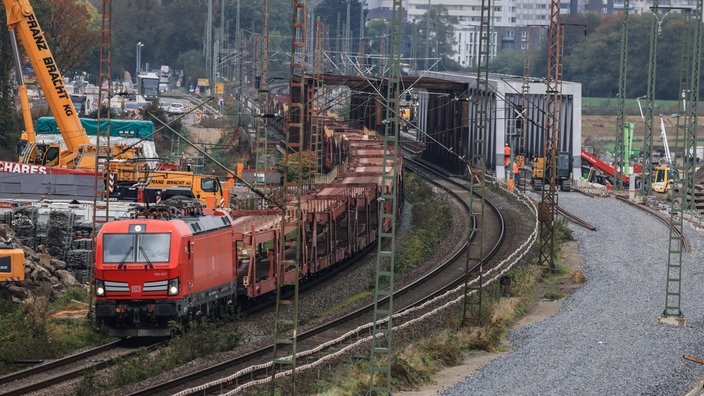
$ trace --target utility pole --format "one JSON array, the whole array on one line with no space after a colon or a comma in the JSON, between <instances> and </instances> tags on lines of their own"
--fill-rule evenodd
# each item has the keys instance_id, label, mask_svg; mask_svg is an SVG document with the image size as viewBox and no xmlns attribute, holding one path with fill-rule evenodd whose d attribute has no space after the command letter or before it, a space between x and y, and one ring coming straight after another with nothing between
<instances>
[{"instance_id":1,"label":"utility pole","mask_svg":"<svg viewBox=\"0 0 704 396\"><path fill-rule=\"evenodd\" d=\"M206 72L209 73L208 79L210 88L212 93L213 86L212 65L213 62L212 57L212 35L213 13L213 0L208 0L208 7L206 33L205 53L206 55Z\"/></svg>"},{"instance_id":2,"label":"utility pole","mask_svg":"<svg viewBox=\"0 0 704 396\"><path fill-rule=\"evenodd\" d=\"M653 13L653 18L651 23L650 42L649 40L650 48L648 66L646 102L646 107L644 123L644 143L643 154L642 175L641 194L647 196L652 194L653 171L652 162L654 119L654 103L657 51L657 40L660 34L662 21L659 17L659 5L658 0L653 0L653 6L650 8Z\"/></svg>"},{"instance_id":3,"label":"utility pole","mask_svg":"<svg viewBox=\"0 0 704 396\"><path fill-rule=\"evenodd\" d=\"M296 199L294 206L282 211L277 279L273 357L272 364L272 379L271 396L276 393L278 380L275 376L279 370L288 367L292 374L287 378L289 387L284 394L296 395L297 342L298 326L298 313L300 266L302 261L304 239L302 203L304 146L304 138L306 119L305 77L306 9L304 0L293 0L293 14L290 71L289 90L289 109L287 115L286 152L284 159L286 169L296 168ZM285 298L282 290L285 286L293 290L293 297ZM290 357L283 358L279 355L284 347L290 348ZM285 271L294 271L291 281L285 281ZM289 181L288 172L284 172L283 183L285 190ZM292 239L286 239L286 230L296 230ZM295 251L293 259L287 259L284 253L289 250Z\"/></svg>"},{"instance_id":4,"label":"utility pole","mask_svg":"<svg viewBox=\"0 0 704 396\"><path fill-rule=\"evenodd\" d=\"M618 102L617 131L615 150L615 170L614 168L615 183L614 187L617 189L623 189L623 175L628 172L625 168L626 162L626 158L630 153L626 152L624 142L625 138L624 134L626 130L625 121L625 105L627 72L628 27L629 5L629 0L624 0L624 13L622 19L620 50L620 66L619 79Z\"/></svg>"},{"instance_id":5,"label":"utility pole","mask_svg":"<svg viewBox=\"0 0 704 396\"><path fill-rule=\"evenodd\" d=\"M343 55L344 59L343 64L343 70L346 75L350 74L349 59L351 39L351 31L350 26L351 14L351 1L347 0L346 8L346 12L345 33L343 41L344 48Z\"/></svg>"},{"instance_id":6,"label":"utility pole","mask_svg":"<svg viewBox=\"0 0 704 396\"><path fill-rule=\"evenodd\" d=\"M386 103L386 117L384 121L384 146L383 163L391 167L391 171L383 174L381 178L381 185L386 186L380 193L379 208L376 275L374 293L374 314L370 363L370 374L369 395L382 394L391 395L391 377L393 317L396 224L398 180L398 175L400 164L398 160L399 150L399 97L401 93L401 40L402 0L393 0L389 56ZM382 226L386 223L390 224L390 230L384 230Z\"/></svg>"},{"instance_id":7,"label":"utility pole","mask_svg":"<svg viewBox=\"0 0 704 396\"><path fill-rule=\"evenodd\" d=\"M563 29L560 23L560 0L551 0L550 17L548 32L548 54L546 88L545 119L544 134L544 163L543 186L541 193L541 201L538 206L539 234L540 243L539 264L548 266L551 271L555 272L555 218L557 202L557 186L556 182L557 166L557 150L559 139L559 116L561 105L561 94L562 90L561 75L561 50Z\"/></svg>"},{"instance_id":8,"label":"utility pole","mask_svg":"<svg viewBox=\"0 0 704 396\"><path fill-rule=\"evenodd\" d=\"M425 14L426 21L425 26L426 30L425 35L425 49L424 70L428 71L429 66L430 48L430 20L431 0L428 0L427 6L427 10Z\"/></svg>"}]
</instances>

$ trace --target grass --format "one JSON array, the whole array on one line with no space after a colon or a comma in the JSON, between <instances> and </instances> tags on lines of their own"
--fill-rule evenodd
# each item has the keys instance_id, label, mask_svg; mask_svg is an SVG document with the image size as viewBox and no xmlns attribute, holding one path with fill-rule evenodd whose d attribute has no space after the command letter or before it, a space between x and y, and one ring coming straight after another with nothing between
<instances>
[{"instance_id":1,"label":"grass","mask_svg":"<svg viewBox=\"0 0 704 396\"><path fill-rule=\"evenodd\" d=\"M311 318L311 321L319 318L328 316L337 311L347 306L367 297L372 294L372 291L368 290L350 297L328 309L322 312L315 315Z\"/></svg>"},{"instance_id":2,"label":"grass","mask_svg":"<svg viewBox=\"0 0 704 396\"><path fill-rule=\"evenodd\" d=\"M578 270L573 271L561 266L558 254L554 273L547 268L526 263L512 269L506 274L511 281L509 288L504 288L496 282L485 287L482 299L483 308L480 314L475 308L476 298L472 297L468 309L472 314L472 321L463 326L463 311L460 305L438 322L429 325L433 330L416 330L414 334L407 331L394 336L395 351L391 363L393 391L415 389L421 385L432 381L432 376L444 368L459 364L470 354L477 351L493 352L506 350L503 340L517 320L528 312L533 304L541 298L560 299L567 295L574 285L584 282L584 275ZM369 363L367 355L348 363L335 366L308 388L300 391L307 394L326 395L357 395L366 393L369 385ZM563 221L558 221L555 235L556 247L567 241L573 240L572 233ZM380 361L379 365L386 364Z\"/></svg>"},{"instance_id":3,"label":"grass","mask_svg":"<svg viewBox=\"0 0 704 396\"><path fill-rule=\"evenodd\" d=\"M619 100L616 98L604 98L582 97L582 109L584 114L618 114ZM675 100L656 100L654 106L654 111L657 113L661 112L670 113L677 110L679 103ZM624 110L626 114L640 114L640 110L636 99L626 99L624 102ZM641 101L641 106L645 108L646 102L643 98Z\"/></svg>"},{"instance_id":4,"label":"grass","mask_svg":"<svg viewBox=\"0 0 704 396\"><path fill-rule=\"evenodd\" d=\"M91 321L84 317L76 319L59 318L51 315L59 311L83 310L87 307L88 293L83 287L76 287L66 291L62 297L55 301L49 302L44 299L37 299L20 306L5 300L0 300L0 362L0 373L3 374L25 368L15 362L27 360L39 360L59 358L80 348L97 345L105 342L109 339L97 333Z\"/></svg>"},{"instance_id":5,"label":"grass","mask_svg":"<svg viewBox=\"0 0 704 396\"><path fill-rule=\"evenodd\" d=\"M410 232L403 238L403 242L397 253L397 258L394 269L396 274L405 274L421 263L433 252L435 248L443 239L452 225L452 218L449 203L445 195L436 193L431 186L424 182L421 178L414 174L409 174L405 176L404 185L407 200L413 205L412 212L412 226Z\"/></svg>"},{"instance_id":6,"label":"grass","mask_svg":"<svg viewBox=\"0 0 704 396\"><path fill-rule=\"evenodd\" d=\"M86 375L77 386L76 393L88 395L101 393L107 390L120 388L171 370L197 358L205 356L211 356L220 352L231 350L242 343L243 335L237 323L238 314L232 313L230 317L218 322L214 322L204 318L191 324L188 332L183 333L171 340L168 346L151 353L145 349L141 349L135 354L127 357L118 362L108 377L91 375Z\"/></svg>"}]
</instances>

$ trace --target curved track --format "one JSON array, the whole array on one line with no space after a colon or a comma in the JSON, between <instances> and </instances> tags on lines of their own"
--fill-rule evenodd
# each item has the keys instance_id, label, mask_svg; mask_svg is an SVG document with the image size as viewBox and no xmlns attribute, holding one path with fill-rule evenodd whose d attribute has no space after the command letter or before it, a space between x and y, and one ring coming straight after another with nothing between
<instances>
[{"instance_id":1,"label":"curved track","mask_svg":"<svg viewBox=\"0 0 704 396\"><path fill-rule=\"evenodd\" d=\"M118 358L123 358L138 351L137 346L145 346L150 349L163 345L163 341L153 341L124 339L115 341L61 358L10 374L0 377L0 395L24 395L34 391L51 387L84 375L88 371L101 369L112 366Z\"/></svg>"},{"instance_id":2,"label":"curved track","mask_svg":"<svg viewBox=\"0 0 704 396\"><path fill-rule=\"evenodd\" d=\"M671 228L675 233L682 240L684 248L686 252L690 252L690 245L688 240L681 230L673 226L670 220L667 216L663 215L657 211L645 205L636 203L624 197L617 195L613 195L622 202L635 207L655 217L669 228Z\"/></svg>"},{"instance_id":3,"label":"curved track","mask_svg":"<svg viewBox=\"0 0 704 396\"><path fill-rule=\"evenodd\" d=\"M446 259L428 271L426 275L411 283L398 287L394 295L394 311L393 323L395 331L411 326L464 300L464 290L467 244L469 229L463 240ZM493 204L494 200L502 202L501 207L517 196L507 196L505 191L487 191L494 196L485 200L489 210L485 212L484 239L485 262L483 279L485 284L498 278L509 268L521 260L532 244L537 234L537 225L535 221L535 207L525 198L517 197L529 210L508 210ZM313 368L345 354L366 355L365 348L369 345L373 314L373 304L369 304L341 317L331 319L319 326L303 330L297 337L297 379L305 375L306 369ZM136 395L156 394L183 388L179 394L222 392L237 393L249 388L267 383L271 376L271 346L267 345L258 349L199 371L159 384L143 388L131 394ZM443 188L452 199L465 205L470 200L466 184L445 177L418 163L406 159L406 164L416 172L421 173L439 187ZM506 233L506 224L502 212L509 213L511 233ZM476 290L478 279L477 274L472 274L468 283ZM472 269L479 264L473 262Z\"/></svg>"}]
</instances>

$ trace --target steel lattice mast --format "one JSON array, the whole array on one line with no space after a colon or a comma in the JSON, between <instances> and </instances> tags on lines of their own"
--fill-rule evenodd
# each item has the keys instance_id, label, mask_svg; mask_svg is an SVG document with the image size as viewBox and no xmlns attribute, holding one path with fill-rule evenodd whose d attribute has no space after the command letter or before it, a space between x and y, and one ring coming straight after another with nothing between
<instances>
[{"instance_id":1,"label":"steel lattice mast","mask_svg":"<svg viewBox=\"0 0 704 396\"><path fill-rule=\"evenodd\" d=\"M469 205L472 214L468 220L469 235L475 235L468 248L465 269L464 300L462 325L467 325L467 310L469 302L469 291L470 263L474 262L478 263L479 273L479 281L475 289L478 294L476 301L476 318L480 324L482 320L483 277L484 251L484 229L485 207L484 196L486 168L487 136L489 132L489 121L492 98L489 85L489 61L491 50L491 18L492 0L482 0L480 15L480 25L477 64L477 71L476 88L472 95L472 102L474 117L473 123L475 132L468 168L470 192Z\"/></svg>"},{"instance_id":2,"label":"steel lattice mast","mask_svg":"<svg viewBox=\"0 0 704 396\"><path fill-rule=\"evenodd\" d=\"M538 217L540 228L540 247L539 264L548 265L551 271L555 270L554 227L557 198L556 174L557 170L557 148L559 137L559 115L561 103L561 59L562 27L560 23L560 0L552 0L551 3L548 36L548 50L546 92L544 138L544 163L543 186L541 194L541 200L538 210Z\"/></svg>"},{"instance_id":3,"label":"steel lattice mast","mask_svg":"<svg viewBox=\"0 0 704 396\"><path fill-rule=\"evenodd\" d=\"M698 123L698 104L700 84L701 56L703 29L702 0L697 0L695 13L693 23L694 23L691 44L691 52L686 46L683 51L683 54L689 54L691 63L689 66L689 83L683 95L685 99L683 109L685 115L684 152L683 177L683 207L686 209L695 209L695 176L696 170L695 166Z\"/></svg>"},{"instance_id":4,"label":"steel lattice mast","mask_svg":"<svg viewBox=\"0 0 704 396\"><path fill-rule=\"evenodd\" d=\"M401 32L402 0L394 0L393 5L389 54L387 101L385 120L384 153L383 158L386 169L392 169L384 172L381 178L381 187L378 213L379 211L376 273L374 299L374 314L371 349L369 394L391 394L392 331L395 249L397 201L397 176L400 165L398 161L399 115L399 96L401 92L400 78L401 74ZM384 230L384 225L388 224L389 230Z\"/></svg>"},{"instance_id":5,"label":"steel lattice mast","mask_svg":"<svg viewBox=\"0 0 704 396\"><path fill-rule=\"evenodd\" d=\"M263 21L262 32L261 55L261 65L260 82L258 92L258 105L259 113L256 121L257 127L255 140L256 154L255 169L258 175L263 170L265 175L264 178L266 184L266 172L268 169L268 156L267 137L268 115L269 111L268 104L268 64L269 42L269 0L263 0Z\"/></svg>"},{"instance_id":6,"label":"steel lattice mast","mask_svg":"<svg viewBox=\"0 0 704 396\"><path fill-rule=\"evenodd\" d=\"M615 143L615 170L614 168L615 183L614 187L617 189L623 189L623 175L628 172L625 168L627 163L626 157L630 154L626 152L624 140L625 138L624 134L626 130L625 115L626 82L627 80L627 64L628 56L627 52L628 44L628 32L629 0L624 0L624 13L622 19L620 49L620 60L619 79L618 102L617 131Z\"/></svg>"},{"instance_id":7,"label":"steel lattice mast","mask_svg":"<svg viewBox=\"0 0 704 396\"><path fill-rule=\"evenodd\" d=\"M677 184L682 183L679 187L679 200L676 196L678 189L674 184L671 189L671 215L668 245L668 257L666 277L666 288L665 307L659 319L663 322L684 325L684 315L681 308L682 278L682 252L684 243L678 231L682 232L684 223L684 211L694 206L694 163L696 155L695 149L697 134L697 128L700 64L702 33L702 0L697 0L694 22L694 31L691 49L684 46L683 51L691 51L692 58L688 70L692 73L688 76L690 81L689 88L684 91L685 115L685 125L683 170L685 175L681 181L673 181Z\"/></svg>"},{"instance_id":8,"label":"steel lattice mast","mask_svg":"<svg viewBox=\"0 0 704 396\"><path fill-rule=\"evenodd\" d=\"M653 172L652 161L654 118L654 101L657 52L657 39L659 36L661 26L661 22L658 18L658 1L654 0L651 9L653 12L654 17L651 24L650 43L648 69L648 76L646 97L647 101L644 117L644 144L642 153L643 155L641 193L643 195L652 195Z\"/></svg>"},{"instance_id":9,"label":"steel lattice mast","mask_svg":"<svg viewBox=\"0 0 704 396\"><path fill-rule=\"evenodd\" d=\"M111 176L110 165L110 119L111 81L110 77L111 69L111 36L112 0L103 0L102 4L101 25L101 36L100 49L98 111L97 119L98 129L95 148L95 162L94 199L92 213L92 249L90 269L90 293L89 318L95 313L93 304L95 276L96 240L100 227L109 220L109 195L114 184L114 180ZM101 118L104 106L104 100L107 104L105 131L101 127L102 123ZM99 208L105 212L101 217Z\"/></svg>"},{"instance_id":10,"label":"steel lattice mast","mask_svg":"<svg viewBox=\"0 0 704 396\"><path fill-rule=\"evenodd\" d=\"M305 239L301 204L303 184L303 169L305 109L305 55L306 33L306 9L304 0L293 0L292 45L290 67L289 94L290 99L287 120L285 167L283 178L283 195L287 196L289 180L288 174L295 166L297 177L294 207L288 210L282 209L281 229L279 239L277 266L277 283L271 391L272 396L276 393L278 382L277 375L284 367L291 373L280 378L288 380L288 393L295 395L297 354L298 312L300 268L303 249L302 244ZM285 299L281 291L285 285L293 290L293 296ZM290 356L279 357L280 349L290 347ZM292 259L288 259L285 254L289 249L295 253ZM287 232L295 232L294 236L287 238ZM286 272L294 273L285 279Z\"/></svg>"},{"instance_id":11,"label":"steel lattice mast","mask_svg":"<svg viewBox=\"0 0 704 396\"><path fill-rule=\"evenodd\" d=\"M323 173L323 140L324 128L322 118L323 107L321 104L324 99L324 90L322 77L324 61L324 52L323 41L324 37L322 21L318 18L315 22L315 31L313 43L314 46L313 73L311 88L309 91L309 98L316 98L311 101L310 111L311 123L311 129L310 150L315 157L315 174Z\"/></svg>"}]
</instances>

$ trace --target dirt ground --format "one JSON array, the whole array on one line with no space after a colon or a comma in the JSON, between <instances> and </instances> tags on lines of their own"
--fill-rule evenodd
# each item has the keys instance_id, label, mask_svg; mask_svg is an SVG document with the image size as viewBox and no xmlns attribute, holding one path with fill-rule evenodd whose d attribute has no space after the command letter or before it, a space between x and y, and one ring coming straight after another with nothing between
<instances>
[{"instance_id":1,"label":"dirt ground","mask_svg":"<svg viewBox=\"0 0 704 396\"><path fill-rule=\"evenodd\" d=\"M616 115L582 115L582 141L583 145L590 136L605 141L611 141L615 140L616 132ZM626 122L633 122L635 125L635 135L634 139L643 139L643 122L639 114L638 116L626 116ZM669 140L674 141L674 132L676 124L676 120L668 114L663 116L663 119ZM659 114L656 113L654 123L654 140L656 145L660 145L660 123ZM698 122L701 132L701 125L704 125L704 117L699 117Z\"/></svg>"},{"instance_id":2,"label":"dirt ground","mask_svg":"<svg viewBox=\"0 0 704 396\"><path fill-rule=\"evenodd\" d=\"M443 390L471 376L492 360L511 351L511 344L504 340L507 352L474 352L467 356L462 364L444 369L432 377L432 383L422 386L417 391L404 391L394 392L395 395L412 396L421 396L438 395ZM563 306L562 300L554 300L540 299L533 308L513 326L514 330L543 320L556 314ZM582 259L578 244L574 240L563 244L561 254L562 260L561 264L567 268L569 273L579 269ZM582 282L572 277L566 277L561 289L564 295L568 296L578 289Z\"/></svg>"}]
</instances>

